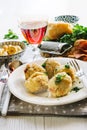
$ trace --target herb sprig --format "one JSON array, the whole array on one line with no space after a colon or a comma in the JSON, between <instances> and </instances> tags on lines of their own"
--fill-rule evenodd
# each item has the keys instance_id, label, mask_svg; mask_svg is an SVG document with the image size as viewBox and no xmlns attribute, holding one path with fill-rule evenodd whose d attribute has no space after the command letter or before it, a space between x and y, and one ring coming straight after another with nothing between
<instances>
[{"instance_id":1,"label":"herb sprig","mask_svg":"<svg viewBox=\"0 0 87 130\"><path fill-rule=\"evenodd\" d=\"M65 76L66 75L57 75L55 81L56 84L60 83L63 79Z\"/></svg>"},{"instance_id":2,"label":"herb sprig","mask_svg":"<svg viewBox=\"0 0 87 130\"><path fill-rule=\"evenodd\" d=\"M66 69L70 69L70 65L68 64L66 64L65 67Z\"/></svg>"},{"instance_id":3,"label":"herb sprig","mask_svg":"<svg viewBox=\"0 0 87 130\"><path fill-rule=\"evenodd\" d=\"M7 40L12 39L18 39L19 38L16 33L15 33L10 29L9 29L7 34L4 35L4 39L9 39Z\"/></svg>"},{"instance_id":4,"label":"herb sprig","mask_svg":"<svg viewBox=\"0 0 87 130\"><path fill-rule=\"evenodd\" d=\"M82 88L80 88L76 86L77 87L72 88L71 91L73 91L77 92Z\"/></svg>"},{"instance_id":5,"label":"herb sprig","mask_svg":"<svg viewBox=\"0 0 87 130\"><path fill-rule=\"evenodd\" d=\"M46 63L45 61L42 65L43 68L46 68Z\"/></svg>"},{"instance_id":6,"label":"herb sprig","mask_svg":"<svg viewBox=\"0 0 87 130\"><path fill-rule=\"evenodd\" d=\"M60 42L72 44L78 39L87 39L87 27L81 26L83 25L76 24L73 29L73 33L71 34L67 34L63 35L60 39L57 40Z\"/></svg>"}]
</instances>

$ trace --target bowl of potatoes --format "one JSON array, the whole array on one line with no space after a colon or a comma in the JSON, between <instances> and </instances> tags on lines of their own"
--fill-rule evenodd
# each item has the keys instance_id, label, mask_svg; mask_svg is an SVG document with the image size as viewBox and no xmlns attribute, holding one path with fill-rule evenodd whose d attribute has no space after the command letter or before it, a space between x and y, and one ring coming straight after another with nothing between
<instances>
[{"instance_id":1,"label":"bowl of potatoes","mask_svg":"<svg viewBox=\"0 0 87 130\"><path fill-rule=\"evenodd\" d=\"M26 46L23 42L17 41L4 41L6 42L1 42L0 45L0 64L6 63L10 62L14 60L19 60L17 59L21 58L25 51L26 47Z\"/></svg>"}]
</instances>

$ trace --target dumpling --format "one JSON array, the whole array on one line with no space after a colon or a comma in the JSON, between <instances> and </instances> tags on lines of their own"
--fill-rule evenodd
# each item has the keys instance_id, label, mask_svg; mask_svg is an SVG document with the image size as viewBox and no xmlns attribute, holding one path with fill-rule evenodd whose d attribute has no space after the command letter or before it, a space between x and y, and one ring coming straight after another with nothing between
<instances>
[{"instance_id":1,"label":"dumpling","mask_svg":"<svg viewBox=\"0 0 87 130\"><path fill-rule=\"evenodd\" d=\"M63 34L68 33L68 34L72 33L72 25L68 23L62 22L55 22L57 23L52 22L54 23L49 23L47 27L47 30L45 35L45 39L48 40L55 40L61 37Z\"/></svg>"},{"instance_id":2,"label":"dumpling","mask_svg":"<svg viewBox=\"0 0 87 130\"><path fill-rule=\"evenodd\" d=\"M3 48L7 53L8 49L8 45L3 45Z\"/></svg>"},{"instance_id":3,"label":"dumpling","mask_svg":"<svg viewBox=\"0 0 87 130\"><path fill-rule=\"evenodd\" d=\"M16 45L17 53L22 51L22 48L18 45Z\"/></svg>"},{"instance_id":4,"label":"dumpling","mask_svg":"<svg viewBox=\"0 0 87 130\"><path fill-rule=\"evenodd\" d=\"M64 65L58 66L57 66L54 71L54 74L56 74L60 72L65 72L69 75L71 76L73 82L76 78L76 73L75 69L71 66L67 64Z\"/></svg>"},{"instance_id":5,"label":"dumpling","mask_svg":"<svg viewBox=\"0 0 87 130\"><path fill-rule=\"evenodd\" d=\"M7 56L8 55L6 51L2 48L0 48L0 56Z\"/></svg>"},{"instance_id":6,"label":"dumpling","mask_svg":"<svg viewBox=\"0 0 87 130\"><path fill-rule=\"evenodd\" d=\"M26 81L25 79L25 86L27 90L28 91L32 93L38 93L44 91L48 89L48 76L44 73L40 72L36 72L30 76Z\"/></svg>"},{"instance_id":7,"label":"dumpling","mask_svg":"<svg viewBox=\"0 0 87 130\"><path fill-rule=\"evenodd\" d=\"M24 71L25 77L25 79L28 79L33 73L38 72L46 72L46 70L41 66L35 63L31 64L33 65L28 64L25 69Z\"/></svg>"},{"instance_id":8,"label":"dumpling","mask_svg":"<svg viewBox=\"0 0 87 130\"><path fill-rule=\"evenodd\" d=\"M70 76L66 73L64 72L60 72L62 73L57 73L54 77L49 80L48 85L48 89L51 97L58 97L66 95L69 93L72 87L72 80Z\"/></svg>"},{"instance_id":9,"label":"dumpling","mask_svg":"<svg viewBox=\"0 0 87 130\"><path fill-rule=\"evenodd\" d=\"M9 44L7 51L8 55L16 54L17 53L17 49L16 46L10 45Z\"/></svg>"},{"instance_id":10,"label":"dumpling","mask_svg":"<svg viewBox=\"0 0 87 130\"><path fill-rule=\"evenodd\" d=\"M50 58L46 60L45 64L45 68L47 72L49 78L52 78L54 75L54 69L58 66L60 66L60 63L59 63L55 60L52 58Z\"/></svg>"}]
</instances>

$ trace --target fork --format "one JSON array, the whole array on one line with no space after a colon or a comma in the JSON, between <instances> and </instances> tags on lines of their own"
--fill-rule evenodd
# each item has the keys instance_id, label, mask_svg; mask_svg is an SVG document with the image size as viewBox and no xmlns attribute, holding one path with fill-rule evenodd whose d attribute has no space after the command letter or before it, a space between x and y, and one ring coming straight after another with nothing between
<instances>
[{"instance_id":1,"label":"fork","mask_svg":"<svg viewBox=\"0 0 87 130\"><path fill-rule=\"evenodd\" d=\"M76 74L81 80L86 88L87 88L87 79L86 75L83 70L80 66L78 62L75 60L71 60L67 63L70 65L75 68L76 72Z\"/></svg>"}]
</instances>

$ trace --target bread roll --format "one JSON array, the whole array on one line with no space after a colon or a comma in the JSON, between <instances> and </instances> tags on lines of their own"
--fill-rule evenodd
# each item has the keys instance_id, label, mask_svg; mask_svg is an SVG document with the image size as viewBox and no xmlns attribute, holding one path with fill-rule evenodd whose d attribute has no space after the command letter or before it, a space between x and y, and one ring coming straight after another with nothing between
<instances>
[{"instance_id":1,"label":"bread roll","mask_svg":"<svg viewBox=\"0 0 87 130\"><path fill-rule=\"evenodd\" d=\"M64 34L65 34L69 33L68 34L72 33L72 28L73 28L71 24L62 22L56 22L52 23L49 23L47 29L45 36L45 38L43 39L48 40L55 40L59 38Z\"/></svg>"}]
</instances>

